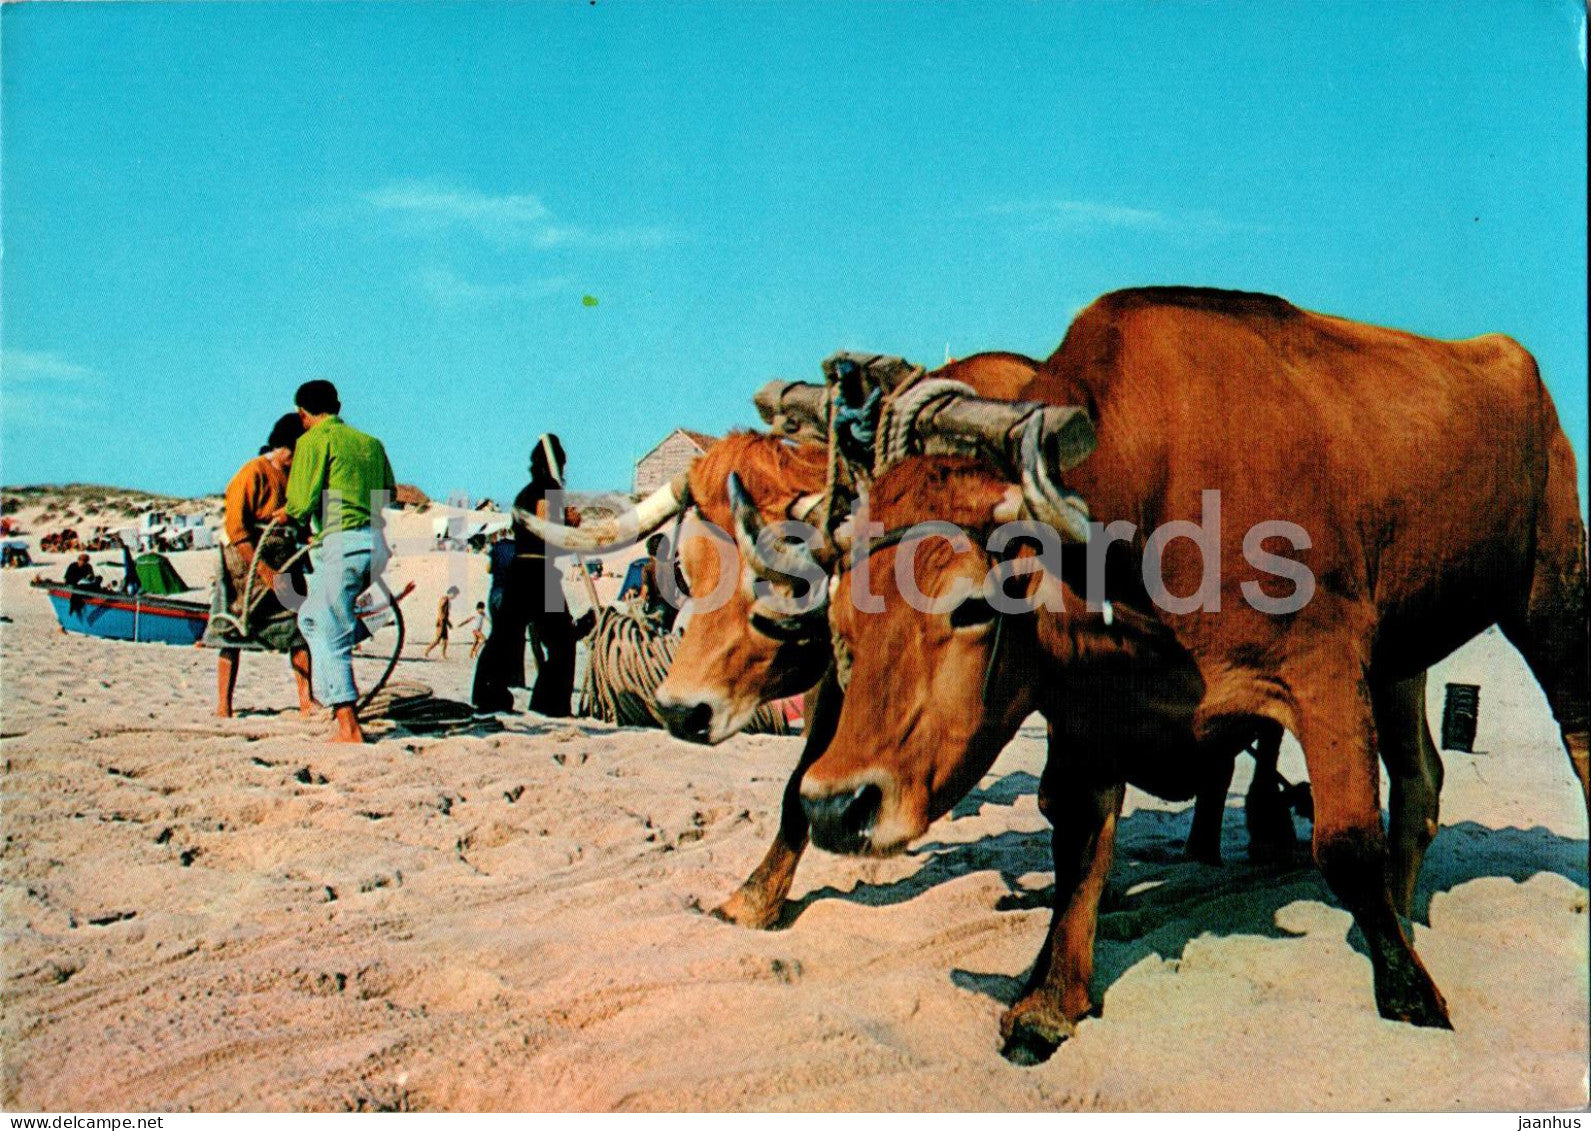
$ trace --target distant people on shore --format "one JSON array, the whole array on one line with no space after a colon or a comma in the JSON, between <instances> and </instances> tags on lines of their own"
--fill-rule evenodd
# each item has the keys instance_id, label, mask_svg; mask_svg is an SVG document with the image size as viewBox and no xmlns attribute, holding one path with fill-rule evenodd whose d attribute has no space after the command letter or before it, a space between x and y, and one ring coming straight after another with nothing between
<instances>
[{"instance_id":1,"label":"distant people on shore","mask_svg":"<svg viewBox=\"0 0 1591 1131\"><path fill-rule=\"evenodd\" d=\"M470 627L472 634L472 642L469 658L474 659L487 639L486 632L487 615L486 604L482 602L478 602L475 607L475 612L466 623Z\"/></svg>"},{"instance_id":2,"label":"distant people on shore","mask_svg":"<svg viewBox=\"0 0 1591 1131\"><path fill-rule=\"evenodd\" d=\"M310 524L314 530L307 597L299 611L299 624L311 652L315 697L332 709L336 724L335 741L358 743L365 740L357 715L358 694L351 663L356 624L355 603L385 563L387 551L379 529L379 500L391 498L397 484L382 442L345 424L340 417L341 403L335 386L327 380L312 380L300 386L294 400L306 432L298 440L287 487L286 512L295 522Z\"/></svg>"},{"instance_id":3,"label":"distant people on shore","mask_svg":"<svg viewBox=\"0 0 1591 1131\"><path fill-rule=\"evenodd\" d=\"M440 645L442 659L446 661L449 630L453 626L451 622L451 600L459 594L457 587L450 587L444 594L439 602L433 639L422 655L428 658L434 648Z\"/></svg>"},{"instance_id":4,"label":"distant people on shore","mask_svg":"<svg viewBox=\"0 0 1591 1131\"><path fill-rule=\"evenodd\" d=\"M293 554L294 544L290 529L283 525L290 470L304 428L297 414L287 414L275 421L261 454L247 461L227 484L224 506L225 541L213 593L210 619L202 642L218 649L217 716L231 717L241 649L286 653L294 676L300 714L307 717L313 712L310 651L299 627L297 613L283 605L274 588L278 568Z\"/></svg>"}]
</instances>

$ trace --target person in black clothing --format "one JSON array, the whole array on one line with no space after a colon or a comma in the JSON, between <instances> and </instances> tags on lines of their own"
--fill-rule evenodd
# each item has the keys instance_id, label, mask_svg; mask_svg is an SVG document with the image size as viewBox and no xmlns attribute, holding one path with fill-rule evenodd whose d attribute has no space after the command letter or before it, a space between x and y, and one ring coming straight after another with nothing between
<instances>
[{"instance_id":1,"label":"person in black clothing","mask_svg":"<svg viewBox=\"0 0 1591 1131\"><path fill-rule=\"evenodd\" d=\"M64 579L67 585L88 588L99 588L101 580L93 568L87 553L80 553L76 560L66 567Z\"/></svg>"},{"instance_id":2,"label":"person in black clothing","mask_svg":"<svg viewBox=\"0 0 1591 1131\"><path fill-rule=\"evenodd\" d=\"M571 712L577 631L563 598L560 573L543 540L516 523L513 532L513 554L511 558L494 544L492 556L491 632L478 657L472 699L478 711L503 712L514 710L510 687L524 685L524 655L527 627L532 635L539 669L529 705L531 710L551 717L567 717ZM514 508L548 518L548 495L562 490L565 454L557 436L544 434L531 453L530 482L515 497ZM578 526L578 513L566 507L564 522Z\"/></svg>"},{"instance_id":3,"label":"person in black clothing","mask_svg":"<svg viewBox=\"0 0 1591 1131\"><path fill-rule=\"evenodd\" d=\"M102 580L94 570L87 553L80 553L76 560L66 566L64 577L65 584L69 587L99 589L102 585ZM85 606L85 599L80 595L74 593L69 600L69 613L80 614ZM63 624L61 632L67 631Z\"/></svg>"}]
</instances>

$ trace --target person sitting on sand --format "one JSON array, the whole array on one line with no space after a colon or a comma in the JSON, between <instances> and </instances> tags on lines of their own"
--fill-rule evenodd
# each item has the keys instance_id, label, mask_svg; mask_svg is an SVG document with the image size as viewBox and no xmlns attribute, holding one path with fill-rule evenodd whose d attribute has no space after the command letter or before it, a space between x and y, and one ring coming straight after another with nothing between
<instances>
[{"instance_id":1,"label":"person sitting on sand","mask_svg":"<svg viewBox=\"0 0 1591 1131\"><path fill-rule=\"evenodd\" d=\"M283 605L275 590L276 569L292 554L293 541L286 529L276 528L265 535L273 520L281 521L294 448L304 429L296 413L278 418L270 433L265 453L246 462L227 485L224 504L226 537L212 599L211 615L202 643L218 649L217 716L232 717L234 692L242 647L286 653L294 676L300 714L308 717L315 705L311 692L310 655L294 611Z\"/></svg>"},{"instance_id":2,"label":"person sitting on sand","mask_svg":"<svg viewBox=\"0 0 1591 1131\"><path fill-rule=\"evenodd\" d=\"M423 656L428 657L433 649L440 645L444 662L447 657L448 630L452 627L450 619L451 613L451 600L458 595L459 591L456 587L450 587L444 594L439 602L434 636L432 641L424 651Z\"/></svg>"},{"instance_id":3,"label":"person sitting on sand","mask_svg":"<svg viewBox=\"0 0 1591 1131\"><path fill-rule=\"evenodd\" d=\"M672 632L679 610L677 603L687 592L683 578L672 556L664 558L664 549L673 549L662 533L654 533L646 542L647 555L640 573L638 593L643 614L665 633ZM673 584L671 590L665 588L659 577L671 577Z\"/></svg>"}]
</instances>

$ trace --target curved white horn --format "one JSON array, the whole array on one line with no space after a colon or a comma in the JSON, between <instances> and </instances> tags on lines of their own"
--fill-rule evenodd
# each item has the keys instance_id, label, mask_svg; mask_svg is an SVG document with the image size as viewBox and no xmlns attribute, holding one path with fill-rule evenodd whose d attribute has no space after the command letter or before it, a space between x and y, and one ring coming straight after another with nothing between
<instances>
[{"instance_id":1,"label":"curved white horn","mask_svg":"<svg viewBox=\"0 0 1591 1131\"><path fill-rule=\"evenodd\" d=\"M1033 516L1073 541L1084 542L1088 541L1089 508L1082 496L1055 483L1045 456L1045 422L1041 414L1035 414L1023 425L1020 438L1022 497Z\"/></svg>"},{"instance_id":2,"label":"curved white horn","mask_svg":"<svg viewBox=\"0 0 1591 1131\"><path fill-rule=\"evenodd\" d=\"M513 520L551 546L568 551L600 553L634 542L679 513L689 502L688 468L628 511L611 519L599 520L577 528L555 523L517 507L513 508Z\"/></svg>"}]
</instances>

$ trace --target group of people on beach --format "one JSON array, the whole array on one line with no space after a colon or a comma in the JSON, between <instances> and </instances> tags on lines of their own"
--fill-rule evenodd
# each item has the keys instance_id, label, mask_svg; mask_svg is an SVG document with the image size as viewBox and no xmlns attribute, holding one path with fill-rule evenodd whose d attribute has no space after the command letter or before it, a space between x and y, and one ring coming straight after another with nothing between
<instances>
[{"instance_id":1,"label":"group of people on beach","mask_svg":"<svg viewBox=\"0 0 1591 1131\"><path fill-rule=\"evenodd\" d=\"M204 643L219 649L217 715L230 717L241 650L262 650L288 654L302 716L329 709L335 722L335 742L364 742L352 658L355 645L370 633L361 622L361 597L385 567L388 549L381 533L381 505L392 498L397 484L382 442L342 421L339 394L331 381L311 380L297 388L294 411L276 420L262 449L233 475L225 494L224 545ZM529 632L538 669L529 709L550 716L569 716L575 665L575 644L581 633L563 600L560 574L542 539L516 525L512 534L491 546L489 596L466 622L473 628L472 658L478 654L472 697L477 713L513 712L512 688L526 686L524 655ZM515 506L546 519L550 501L563 488L565 453L556 435L542 435L530 457L530 481L515 499ZM433 647L446 645L456 587L441 598ZM579 513L566 507L564 522L579 525Z\"/></svg>"}]
</instances>

